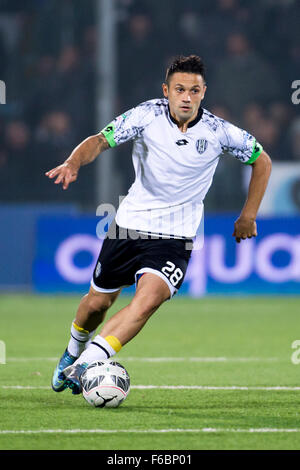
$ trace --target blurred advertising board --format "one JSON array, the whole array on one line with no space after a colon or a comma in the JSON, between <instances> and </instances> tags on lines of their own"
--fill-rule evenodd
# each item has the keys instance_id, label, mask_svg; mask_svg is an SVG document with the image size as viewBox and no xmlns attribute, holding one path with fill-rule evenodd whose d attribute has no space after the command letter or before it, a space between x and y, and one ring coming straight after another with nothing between
<instances>
[{"instance_id":1,"label":"blurred advertising board","mask_svg":"<svg viewBox=\"0 0 300 470\"><path fill-rule=\"evenodd\" d=\"M262 201L259 212L261 216L285 216L300 215L300 162L272 162L272 171L266 192ZM244 188L246 192L251 174L251 168L243 168L244 172Z\"/></svg>"},{"instance_id":2,"label":"blurred advertising board","mask_svg":"<svg viewBox=\"0 0 300 470\"><path fill-rule=\"evenodd\" d=\"M67 204L44 204L40 203L20 204L6 203L8 204L0 204L0 292L4 291L7 292L19 290L28 291L32 290L32 262L35 255L36 241L36 232L37 222L41 216L59 216L69 217L77 214L77 210L75 206Z\"/></svg>"},{"instance_id":3,"label":"blurred advertising board","mask_svg":"<svg viewBox=\"0 0 300 470\"><path fill-rule=\"evenodd\" d=\"M214 216L206 215L204 226L204 247L193 252L186 276L178 295L183 294L198 297L205 295L226 295L285 294L296 295L300 294L300 217L273 217L257 219L258 237L242 241L238 245L232 235L235 216L231 215ZM88 289L93 270L102 242L96 235L96 231L99 218L82 216L74 217L50 217L40 217L37 224L35 257L33 265L33 287L36 292L53 293L85 293ZM134 293L134 287L124 289L124 293Z\"/></svg>"}]
</instances>

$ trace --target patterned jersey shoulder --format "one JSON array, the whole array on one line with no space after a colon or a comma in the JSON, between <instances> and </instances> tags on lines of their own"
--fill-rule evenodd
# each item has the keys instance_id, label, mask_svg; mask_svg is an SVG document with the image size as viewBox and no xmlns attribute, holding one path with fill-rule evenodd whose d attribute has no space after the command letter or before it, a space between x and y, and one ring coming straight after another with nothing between
<instances>
[{"instance_id":1,"label":"patterned jersey shoulder","mask_svg":"<svg viewBox=\"0 0 300 470\"><path fill-rule=\"evenodd\" d=\"M153 99L144 102L118 116L101 131L108 141L111 147L118 145L133 139L141 137L145 129L154 119L167 111L167 107L168 101L164 99Z\"/></svg>"},{"instance_id":2,"label":"patterned jersey shoulder","mask_svg":"<svg viewBox=\"0 0 300 470\"><path fill-rule=\"evenodd\" d=\"M202 115L201 122L207 126L216 136L220 138L224 137L224 128L226 121L222 118L216 116L206 109L203 109L203 113Z\"/></svg>"},{"instance_id":3,"label":"patterned jersey shoulder","mask_svg":"<svg viewBox=\"0 0 300 470\"><path fill-rule=\"evenodd\" d=\"M242 162L248 164L254 162L256 158L260 155L262 148L256 141L255 137L245 130L238 127L222 118L218 117L206 110L203 110L202 122L206 124L209 129L214 133L219 142L223 153L229 153Z\"/></svg>"},{"instance_id":4,"label":"patterned jersey shoulder","mask_svg":"<svg viewBox=\"0 0 300 470\"><path fill-rule=\"evenodd\" d=\"M149 111L151 110L153 111L155 115L160 115L164 113L168 108L168 100L165 98L162 98L158 99L152 99L141 103L137 106L145 111Z\"/></svg>"}]
</instances>

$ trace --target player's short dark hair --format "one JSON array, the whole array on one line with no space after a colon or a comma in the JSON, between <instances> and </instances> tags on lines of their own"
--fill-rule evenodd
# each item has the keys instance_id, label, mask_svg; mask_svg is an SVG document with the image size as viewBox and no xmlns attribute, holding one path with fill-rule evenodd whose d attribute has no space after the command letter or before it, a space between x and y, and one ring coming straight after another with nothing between
<instances>
[{"instance_id":1,"label":"player's short dark hair","mask_svg":"<svg viewBox=\"0 0 300 470\"><path fill-rule=\"evenodd\" d=\"M167 69L165 80L166 83L169 84L170 77L177 72L182 72L189 73L200 74L205 82L206 81L205 77L206 73L205 68L203 61L199 56L195 55L184 56L180 55L175 58Z\"/></svg>"}]
</instances>

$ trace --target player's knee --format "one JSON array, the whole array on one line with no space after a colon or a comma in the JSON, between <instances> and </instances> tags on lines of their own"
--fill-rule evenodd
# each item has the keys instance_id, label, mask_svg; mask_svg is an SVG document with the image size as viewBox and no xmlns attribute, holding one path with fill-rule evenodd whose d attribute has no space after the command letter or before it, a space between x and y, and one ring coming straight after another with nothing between
<instances>
[{"instance_id":1,"label":"player's knee","mask_svg":"<svg viewBox=\"0 0 300 470\"><path fill-rule=\"evenodd\" d=\"M109 309L113 302L112 301L109 296L102 295L98 295L93 293L89 293L87 302L88 304L88 309L90 313L96 313L103 314Z\"/></svg>"}]
</instances>

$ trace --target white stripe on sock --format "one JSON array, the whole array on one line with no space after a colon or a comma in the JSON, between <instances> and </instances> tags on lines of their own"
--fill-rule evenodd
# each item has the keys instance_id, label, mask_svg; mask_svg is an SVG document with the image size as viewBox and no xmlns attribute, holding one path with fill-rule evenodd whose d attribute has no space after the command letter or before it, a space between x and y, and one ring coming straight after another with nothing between
<instances>
[{"instance_id":1,"label":"white stripe on sock","mask_svg":"<svg viewBox=\"0 0 300 470\"><path fill-rule=\"evenodd\" d=\"M92 362L99 360L107 359L112 356L116 354L116 352L109 344L104 338L99 335L97 335L93 340L91 344L84 350L80 356L75 362L75 364L80 364L85 362L89 364Z\"/></svg>"},{"instance_id":2,"label":"white stripe on sock","mask_svg":"<svg viewBox=\"0 0 300 470\"><path fill-rule=\"evenodd\" d=\"M74 327L73 323L72 322L71 329L71 336L68 345L67 349L70 354L75 357L79 357L82 352L86 349L95 332L95 330L91 332L79 331Z\"/></svg>"}]
</instances>

